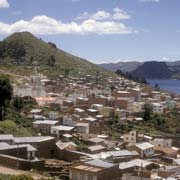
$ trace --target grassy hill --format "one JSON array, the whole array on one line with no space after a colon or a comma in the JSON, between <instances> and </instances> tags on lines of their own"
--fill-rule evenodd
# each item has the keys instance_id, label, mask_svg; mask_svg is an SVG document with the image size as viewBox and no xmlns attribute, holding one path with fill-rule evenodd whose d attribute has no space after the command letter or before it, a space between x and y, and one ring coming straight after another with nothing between
<instances>
[{"instance_id":1,"label":"grassy hill","mask_svg":"<svg viewBox=\"0 0 180 180\"><path fill-rule=\"evenodd\" d=\"M32 63L36 62L36 64L40 67L40 71L41 71L48 75L54 75L63 74L65 70L65 69L69 69L71 74L76 74L76 76L79 72L81 75L84 74L95 74L97 71L104 76L113 75L115 74L101 68L94 64L89 62L86 60L72 55L62 50L57 48L55 44L51 43L47 43L28 32L22 32L18 33L15 33L5 39L0 43L4 43L7 47L5 47L5 57L4 57L0 59L1 65L1 69L8 70L23 75L27 75L32 72ZM25 56L19 61L18 59L11 56L12 52L9 52L8 48L12 50L13 48L15 49L17 45L25 49ZM48 65L48 60L50 56L54 56L56 60L54 65L55 66L51 67Z\"/></svg>"}]
</instances>

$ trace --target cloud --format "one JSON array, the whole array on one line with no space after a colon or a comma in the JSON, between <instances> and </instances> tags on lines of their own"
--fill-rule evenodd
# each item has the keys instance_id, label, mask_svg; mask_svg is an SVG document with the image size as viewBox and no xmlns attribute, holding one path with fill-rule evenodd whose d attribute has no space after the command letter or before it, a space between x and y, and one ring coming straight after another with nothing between
<instances>
[{"instance_id":1,"label":"cloud","mask_svg":"<svg viewBox=\"0 0 180 180\"><path fill-rule=\"evenodd\" d=\"M92 14L90 14L87 12L82 13L81 15L77 17L77 19L81 19L82 20L86 19L101 20L105 20L109 18L111 16L110 13L103 11L97 11L96 13Z\"/></svg>"},{"instance_id":2,"label":"cloud","mask_svg":"<svg viewBox=\"0 0 180 180\"><path fill-rule=\"evenodd\" d=\"M0 8L9 8L10 6L7 0L0 0Z\"/></svg>"},{"instance_id":3,"label":"cloud","mask_svg":"<svg viewBox=\"0 0 180 180\"><path fill-rule=\"evenodd\" d=\"M125 11L119 8L114 8L113 10L114 14L112 16L113 19L116 20L129 19L132 17Z\"/></svg>"},{"instance_id":4,"label":"cloud","mask_svg":"<svg viewBox=\"0 0 180 180\"><path fill-rule=\"evenodd\" d=\"M161 1L159 0L137 0L140 2L156 2L156 3Z\"/></svg>"},{"instance_id":5,"label":"cloud","mask_svg":"<svg viewBox=\"0 0 180 180\"><path fill-rule=\"evenodd\" d=\"M82 13L81 15L76 18L82 20L87 19L102 20L108 20L106 19L113 20L119 20L130 19L131 17L127 12L117 7L118 8L114 8L112 12L112 13L104 11L105 10L98 11L95 13L91 13L93 14L86 12Z\"/></svg>"},{"instance_id":6,"label":"cloud","mask_svg":"<svg viewBox=\"0 0 180 180\"><path fill-rule=\"evenodd\" d=\"M20 20L15 22L11 24L0 22L0 34L10 34L16 32L29 31L37 35L46 35L65 34L125 34L138 33L132 28L128 27L122 23L114 21L99 21L92 19L88 19L81 22L76 22L64 23L53 18L49 17L45 15L40 15L42 16L37 16L33 17L30 21Z\"/></svg>"}]
</instances>

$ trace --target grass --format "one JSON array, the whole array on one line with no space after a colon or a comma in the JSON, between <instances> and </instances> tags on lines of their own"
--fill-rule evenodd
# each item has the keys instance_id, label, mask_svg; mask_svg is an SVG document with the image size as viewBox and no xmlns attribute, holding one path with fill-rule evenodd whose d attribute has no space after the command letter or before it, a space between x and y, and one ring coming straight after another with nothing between
<instances>
[{"instance_id":1,"label":"grass","mask_svg":"<svg viewBox=\"0 0 180 180\"><path fill-rule=\"evenodd\" d=\"M86 60L72 55L62 50L53 48L47 43L42 40L37 38L31 34L27 32L23 32L21 33L15 33L9 37L4 40L6 42L14 42L14 41L18 42L24 46L26 50L26 52L25 61L21 64L20 65L16 64L11 65L12 59L7 58L4 60L5 64L0 66L5 70L6 70L22 75L26 75L28 76L31 72L32 74L32 69L27 68L31 64L31 60L33 57L33 62L37 62L35 63L40 66L40 71L45 73L46 75L51 76L55 76L60 74L64 74L64 70L66 69L70 69L70 74L78 75L79 73L83 75L85 74L89 74L93 75L98 71L99 71L101 76L116 76L115 73L105 70L92 63L91 63ZM48 61L48 59L50 55L54 55L56 60L55 67L51 67L47 65Z\"/></svg>"}]
</instances>

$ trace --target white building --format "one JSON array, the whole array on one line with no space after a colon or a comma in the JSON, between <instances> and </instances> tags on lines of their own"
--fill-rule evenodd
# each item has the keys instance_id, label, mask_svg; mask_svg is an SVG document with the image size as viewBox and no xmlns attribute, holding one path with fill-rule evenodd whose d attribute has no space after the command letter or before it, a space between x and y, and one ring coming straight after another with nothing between
<instances>
[{"instance_id":1,"label":"white building","mask_svg":"<svg viewBox=\"0 0 180 180\"><path fill-rule=\"evenodd\" d=\"M144 143L136 144L135 146L135 150L139 153L141 158L148 158L153 156L154 154L154 145L150 144L152 143L145 142Z\"/></svg>"},{"instance_id":2,"label":"white building","mask_svg":"<svg viewBox=\"0 0 180 180\"><path fill-rule=\"evenodd\" d=\"M156 113L162 114L164 112L164 108L162 104L160 103L152 103L152 110L155 114Z\"/></svg>"},{"instance_id":3,"label":"white building","mask_svg":"<svg viewBox=\"0 0 180 180\"><path fill-rule=\"evenodd\" d=\"M155 138L155 139L150 141L150 143L154 145L155 146L166 147L170 147L171 149L172 145L172 139L167 139L159 138Z\"/></svg>"}]
</instances>

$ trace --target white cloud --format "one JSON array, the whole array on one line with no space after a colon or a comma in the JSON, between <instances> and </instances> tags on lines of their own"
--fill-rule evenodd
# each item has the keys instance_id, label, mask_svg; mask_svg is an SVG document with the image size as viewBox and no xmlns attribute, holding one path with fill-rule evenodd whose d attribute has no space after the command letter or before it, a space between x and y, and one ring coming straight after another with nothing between
<instances>
[{"instance_id":1,"label":"white cloud","mask_svg":"<svg viewBox=\"0 0 180 180\"><path fill-rule=\"evenodd\" d=\"M111 16L112 15L108 12L104 11L97 11L96 13L92 14L91 14L87 12L82 13L81 15L77 17L77 19L81 19L82 20L86 19L101 20L105 20L110 18Z\"/></svg>"},{"instance_id":2,"label":"white cloud","mask_svg":"<svg viewBox=\"0 0 180 180\"><path fill-rule=\"evenodd\" d=\"M93 14L91 18L95 20L103 20L107 19L111 16L110 13L103 11L98 11L97 13Z\"/></svg>"},{"instance_id":3,"label":"white cloud","mask_svg":"<svg viewBox=\"0 0 180 180\"><path fill-rule=\"evenodd\" d=\"M0 8L9 8L10 6L7 0L0 0Z\"/></svg>"},{"instance_id":4,"label":"white cloud","mask_svg":"<svg viewBox=\"0 0 180 180\"><path fill-rule=\"evenodd\" d=\"M127 12L119 8L114 8L113 11L114 12L112 16L114 20L130 19L131 17Z\"/></svg>"},{"instance_id":5,"label":"white cloud","mask_svg":"<svg viewBox=\"0 0 180 180\"><path fill-rule=\"evenodd\" d=\"M128 34L134 33L138 32L129 27L128 27L122 23L114 21L99 21L92 19L88 19L83 21L79 23L75 22L68 23L64 23L53 18L43 15L39 16L37 16L33 17L30 21L20 20L11 24L0 22L0 34L10 34L14 32L29 31L33 33L33 34L42 35L64 34Z\"/></svg>"},{"instance_id":6,"label":"white cloud","mask_svg":"<svg viewBox=\"0 0 180 180\"><path fill-rule=\"evenodd\" d=\"M160 2L160 0L137 0L140 2Z\"/></svg>"},{"instance_id":7,"label":"white cloud","mask_svg":"<svg viewBox=\"0 0 180 180\"><path fill-rule=\"evenodd\" d=\"M127 12L117 7L118 8L114 8L112 12L112 13L104 11L105 10L97 11L97 12L92 14L87 12L82 13L81 15L76 18L79 19L87 19L102 20L108 20L106 19L113 20L119 20L130 19L131 17Z\"/></svg>"}]
</instances>

